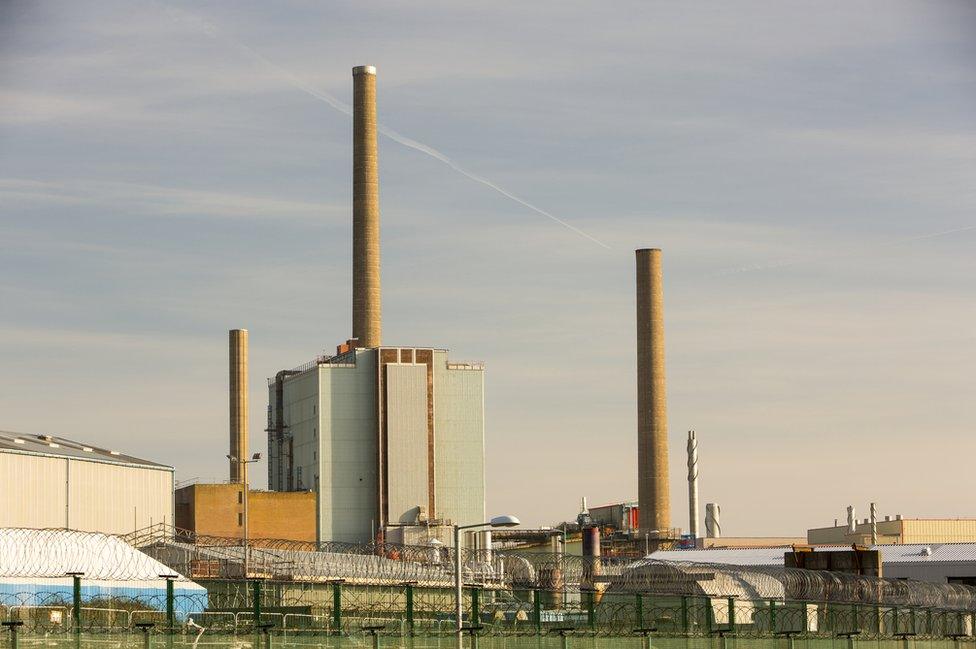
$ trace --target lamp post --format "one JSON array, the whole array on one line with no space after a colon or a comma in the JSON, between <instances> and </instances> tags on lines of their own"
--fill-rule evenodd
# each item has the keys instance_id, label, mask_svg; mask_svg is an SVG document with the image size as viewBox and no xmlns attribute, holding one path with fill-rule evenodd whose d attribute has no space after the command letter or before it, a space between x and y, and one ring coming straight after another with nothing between
<instances>
[{"instance_id":1,"label":"lamp post","mask_svg":"<svg viewBox=\"0 0 976 649\"><path fill-rule=\"evenodd\" d=\"M466 525L454 525L455 570L455 593L456 635L458 647L461 647L463 630L462 617L462 570L460 534L461 530L483 527L511 527L519 525L520 521L517 517L508 515L494 517L488 522Z\"/></svg>"},{"instance_id":2,"label":"lamp post","mask_svg":"<svg viewBox=\"0 0 976 649\"><path fill-rule=\"evenodd\" d=\"M255 453L250 460L240 459L232 455L226 455L227 459L237 463L240 467L239 473L242 477L243 491L243 579L247 579L249 572L248 531L248 502L249 498L248 471L248 464L255 463L261 460L261 453Z\"/></svg>"}]
</instances>

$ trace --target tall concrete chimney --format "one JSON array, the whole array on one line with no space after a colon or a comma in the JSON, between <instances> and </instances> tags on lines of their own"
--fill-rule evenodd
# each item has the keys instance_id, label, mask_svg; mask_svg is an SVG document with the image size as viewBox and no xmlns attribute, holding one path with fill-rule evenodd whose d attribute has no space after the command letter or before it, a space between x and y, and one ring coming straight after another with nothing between
<instances>
[{"instance_id":1,"label":"tall concrete chimney","mask_svg":"<svg viewBox=\"0 0 976 649\"><path fill-rule=\"evenodd\" d=\"M229 330L229 455L242 461L247 459L248 443L248 331L244 329ZM240 461L229 460L231 482L242 482L243 478Z\"/></svg>"},{"instance_id":2,"label":"tall concrete chimney","mask_svg":"<svg viewBox=\"0 0 976 649\"><path fill-rule=\"evenodd\" d=\"M638 480L639 526L641 532L664 536L671 526L669 483L669 462L664 345L663 292L661 251L657 249L640 249L636 251L637 319L638 421Z\"/></svg>"},{"instance_id":3,"label":"tall concrete chimney","mask_svg":"<svg viewBox=\"0 0 976 649\"><path fill-rule=\"evenodd\" d=\"M357 339L360 347L377 347L381 345L380 233L376 104L375 98L376 82L376 69L372 66L358 66L353 68L354 93L353 108L353 338Z\"/></svg>"}]
</instances>

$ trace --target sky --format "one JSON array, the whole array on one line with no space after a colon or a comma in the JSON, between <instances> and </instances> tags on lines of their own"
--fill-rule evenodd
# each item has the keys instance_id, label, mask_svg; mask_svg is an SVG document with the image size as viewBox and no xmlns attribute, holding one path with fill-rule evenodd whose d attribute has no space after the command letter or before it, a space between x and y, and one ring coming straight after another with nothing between
<instances>
[{"instance_id":1,"label":"sky","mask_svg":"<svg viewBox=\"0 0 976 649\"><path fill-rule=\"evenodd\" d=\"M485 361L487 514L512 513L533 526L575 518L582 495L594 505L636 498L636 393L634 248L663 248L673 524L688 528L685 431L698 431L701 503L720 503L725 535L800 535L877 501L880 515L975 517L976 222L976 5L963 1L757 2L292 2L141 0L0 0L0 430L63 435L173 465L179 480L227 477L227 329L250 330L251 446L265 451L266 378L329 351L351 334L351 119L329 103L351 101L353 65L378 67L378 113L383 126L442 153L463 168L565 223L561 224L426 154L387 138L380 138L384 344L448 348L455 359ZM262 487L264 464L251 471Z\"/></svg>"}]
</instances>

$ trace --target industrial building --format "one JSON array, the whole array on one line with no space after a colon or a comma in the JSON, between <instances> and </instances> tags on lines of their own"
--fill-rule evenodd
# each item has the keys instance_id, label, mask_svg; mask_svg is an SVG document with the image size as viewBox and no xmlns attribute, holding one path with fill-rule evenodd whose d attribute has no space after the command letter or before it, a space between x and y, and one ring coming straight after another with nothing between
<instances>
[{"instance_id":1,"label":"industrial building","mask_svg":"<svg viewBox=\"0 0 976 649\"><path fill-rule=\"evenodd\" d=\"M248 520L248 534L251 545L262 546L262 540L273 539L314 543L316 539L316 496L310 491L298 491L283 493L267 491L249 490L247 496L248 504L245 512L243 482L231 483L199 483L182 486L175 491L175 523L177 528L190 533L193 537L202 536L243 539L245 514Z\"/></svg>"},{"instance_id":2,"label":"industrial building","mask_svg":"<svg viewBox=\"0 0 976 649\"><path fill-rule=\"evenodd\" d=\"M174 471L172 467L137 458L120 452L49 435L24 434L0 431L0 528L58 528L114 534L123 534L155 524L164 523L172 524L174 519L173 493Z\"/></svg>"},{"instance_id":3,"label":"industrial building","mask_svg":"<svg viewBox=\"0 0 976 649\"><path fill-rule=\"evenodd\" d=\"M885 516L883 520L876 520L875 527L877 542L883 544L929 544L970 543L976 542L976 519L937 519L903 518L900 514L893 517ZM870 544L872 540L872 525L869 517L858 521L854 520L847 525L837 525L821 528L812 528L807 531L807 543L817 545L840 544Z\"/></svg>"},{"instance_id":4,"label":"industrial building","mask_svg":"<svg viewBox=\"0 0 976 649\"><path fill-rule=\"evenodd\" d=\"M976 585L976 543L948 543L944 544L879 544L868 549L880 551L883 567L883 577L895 579L908 579L936 583L953 583ZM653 553L647 558L660 561L687 562L762 568L784 568L784 555L792 550L792 546L756 548L684 550L661 550ZM817 547L815 552L849 551L851 546Z\"/></svg>"},{"instance_id":5,"label":"industrial building","mask_svg":"<svg viewBox=\"0 0 976 649\"><path fill-rule=\"evenodd\" d=\"M229 409L229 452L227 456L229 467L229 481L219 483L193 483L181 485L175 492L175 525L187 538L218 537L225 539L237 539L259 547L268 539L313 543L317 540L316 519L316 496L310 489L297 489L286 492L252 490L248 477L248 466L261 458L259 453L249 458L248 393L248 331L244 329L229 330Z\"/></svg>"},{"instance_id":6,"label":"industrial building","mask_svg":"<svg viewBox=\"0 0 976 649\"><path fill-rule=\"evenodd\" d=\"M335 356L320 356L298 368L282 371L269 380L268 433L268 486L275 491L313 490L318 495L317 532L320 541L427 543L434 539L450 543L449 525L484 522L484 364L451 362L447 350L430 347L382 345L379 196L376 108L376 69L369 65L353 68L353 249L352 338L338 347Z\"/></svg>"}]
</instances>

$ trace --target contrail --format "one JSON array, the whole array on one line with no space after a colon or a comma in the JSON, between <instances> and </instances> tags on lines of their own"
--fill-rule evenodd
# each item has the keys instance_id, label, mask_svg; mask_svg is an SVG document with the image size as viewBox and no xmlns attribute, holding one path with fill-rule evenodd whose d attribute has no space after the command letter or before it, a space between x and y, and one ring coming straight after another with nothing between
<instances>
[{"instance_id":1,"label":"contrail","mask_svg":"<svg viewBox=\"0 0 976 649\"><path fill-rule=\"evenodd\" d=\"M154 1L170 18L177 22L191 24L213 39L220 40L272 70L281 78L297 89L327 104L336 110L348 116L352 116L352 107L333 96L310 85L286 69L275 63L245 44L228 36L207 20L180 9L174 8ZM441 151L399 133L390 128L378 123L378 132L397 143L425 154L441 162L469 179L479 183L568 229L602 247L609 250L610 246L577 227L561 219L549 212L523 199L488 179L466 169Z\"/></svg>"}]
</instances>

